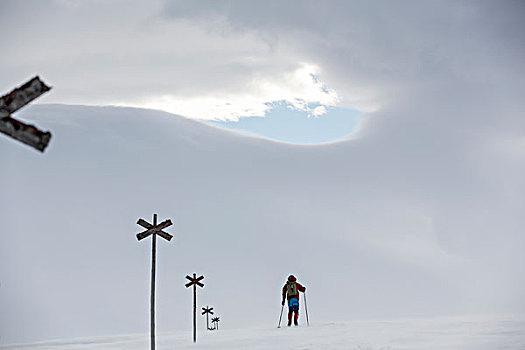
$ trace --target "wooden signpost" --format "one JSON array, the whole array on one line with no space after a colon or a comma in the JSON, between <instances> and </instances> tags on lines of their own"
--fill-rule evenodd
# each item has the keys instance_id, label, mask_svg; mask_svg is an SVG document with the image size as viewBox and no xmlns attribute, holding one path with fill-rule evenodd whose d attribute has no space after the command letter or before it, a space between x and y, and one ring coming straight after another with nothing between
<instances>
[{"instance_id":1,"label":"wooden signpost","mask_svg":"<svg viewBox=\"0 0 525 350\"><path fill-rule=\"evenodd\" d=\"M218 326L220 319L219 317L214 317L216 318L212 318L212 323L215 323L215 325L214 329L218 330L219 327Z\"/></svg>"},{"instance_id":2,"label":"wooden signpost","mask_svg":"<svg viewBox=\"0 0 525 350\"><path fill-rule=\"evenodd\" d=\"M207 330L210 330L209 325L209 314L213 315L215 313L211 310L213 310L213 307L209 308L207 305L206 307L202 307L203 313L202 311L202 315L205 315L206 313L206 322L207 320L206 326Z\"/></svg>"},{"instance_id":3,"label":"wooden signpost","mask_svg":"<svg viewBox=\"0 0 525 350\"><path fill-rule=\"evenodd\" d=\"M152 261L151 284L151 300L150 298L151 306L151 350L155 350L155 285L156 263L156 236L158 235L167 240L167 242L171 240L173 236L162 230L172 225L172 223L169 219L157 224L157 214L154 214L153 219L153 224L151 224L142 219L138 220L137 224L147 229L147 230L140 233L136 235L136 236L139 241L151 235L152 237Z\"/></svg>"},{"instance_id":4,"label":"wooden signpost","mask_svg":"<svg viewBox=\"0 0 525 350\"><path fill-rule=\"evenodd\" d=\"M188 288L193 285L194 298L193 313L193 341L196 342L196 335L197 329L196 331L197 315L197 296L196 287L198 286L202 288L204 284L200 282L204 277L205 276L196 277L196 273L194 273L192 278L188 275L186 275L186 279L187 279L191 282L189 282L185 284L186 288Z\"/></svg>"},{"instance_id":5,"label":"wooden signpost","mask_svg":"<svg viewBox=\"0 0 525 350\"><path fill-rule=\"evenodd\" d=\"M51 137L51 133L47 131L43 132L32 125L26 124L18 120L11 117L11 114L17 111L44 93L52 89L44 83L37 76L26 83L0 98L0 132L4 133L12 138L43 152L47 146Z\"/></svg>"}]
</instances>

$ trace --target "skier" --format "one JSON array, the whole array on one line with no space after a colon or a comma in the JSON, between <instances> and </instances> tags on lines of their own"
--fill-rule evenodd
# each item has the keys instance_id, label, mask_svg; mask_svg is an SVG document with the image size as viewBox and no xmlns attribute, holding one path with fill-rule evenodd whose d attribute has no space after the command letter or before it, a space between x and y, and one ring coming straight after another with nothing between
<instances>
[{"instance_id":1,"label":"skier","mask_svg":"<svg viewBox=\"0 0 525 350\"><path fill-rule=\"evenodd\" d=\"M282 305L284 305L286 297L288 300L289 311L288 314L288 326L291 326L292 316L295 312L294 319L294 323L296 327L298 325L299 307L299 292L305 292L306 288L296 281L296 276L290 275L282 290Z\"/></svg>"}]
</instances>

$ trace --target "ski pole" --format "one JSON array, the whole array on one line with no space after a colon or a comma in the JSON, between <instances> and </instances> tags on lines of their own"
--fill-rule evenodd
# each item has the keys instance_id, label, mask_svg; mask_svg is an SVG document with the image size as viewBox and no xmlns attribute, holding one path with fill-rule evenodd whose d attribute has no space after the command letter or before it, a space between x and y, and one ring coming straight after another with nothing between
<instances>
[{"instance_id":1,"label":"ski pole","mask_svg":"<svg viewBox=\"0 0 525 350\"><path fill-rule=\"evenodd\" d=\"M284 302L282 305L279 321L278 328L280 328L280 327L282 316L283 311L284 307Z\"/></svg>"},{"instance_id":2,"label":"ski pole","mask_svg":"<svg viewBox=\"0 0 525 350\"><path fill-rule=\"evenodd\" d=\"M307 320L307 324L309 327L309 321L307 307L306 296L306 292L303 293L305 305L305 311Z\"/></svg>"}]
</instances>

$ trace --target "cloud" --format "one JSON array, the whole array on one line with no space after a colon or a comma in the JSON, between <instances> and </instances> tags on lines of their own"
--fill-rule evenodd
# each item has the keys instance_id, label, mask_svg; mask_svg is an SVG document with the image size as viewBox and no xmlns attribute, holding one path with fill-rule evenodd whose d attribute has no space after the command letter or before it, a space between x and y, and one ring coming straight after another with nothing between
<instances>
[{"instance_id":1,"label":"cloud","mask_svg":"<svg viewBox=\"0 0 525 350\"><path fill-rule=\"evenodd\" d=\"M191 118L233 120L243 116L263 116L269 104L278 101L287 101L298 109L313 103L331 106L337 103L336 93L321 82L322 68L299 57L252 32L237 32L228 30L228 24L217 22L212 30L189 18L173 21L162 16L162 2L136 2L108 1L102 7L98 1L43 1L31 6L20 4L9 7L1 26L5 31L17 26L17 18L26 18L26 26L10 35L4 44L10 55L0 58L0 66L4 67L5 88L18 84L32 74L38 74L55 86L53 93L42 102L97 105L107 104L158 108Z\"/></svg>"},{"instance_id":2,"label":"cloud","mask_svg":"<svg viewBox=\"0 0 525 350\"><path fill-rule=\"evenodd\" d=\"M46 102L82 104L107 104L155 106L191 117L203 118L234 119L245 113L249 116L264 114L264 103L286 100L309 103L326 98L338 105L367 112L372 112L402 96L406 90L425 88L453 77L485 84L495 81L500 84L516 75L522 56L522 5L518 2L494 5L481 2L467 3L452 2L421 4L416 1L404 1L394 5L387 1L323 2L322 6L315 2L248 1L241 3L207 1L189 4L183 1L88 1L42 1L29 5L17 2L5 2L1 29L11 33L3 45L10 54L0 58L5 90L34 74L40 74L55 87L53 94L45 97ZM324 96L306 74L300 88L291 76L316 66L317 78L338 95L335 103L329 91Z\"/></svg>"},{"instance_id":3,"label":"cloud","mask_svg":"<svg viewBox=\"0 0 525 350\"><path fill-rule=\"evenodd\" d=\"M326 87L317 77L319 73L319 67L308 64L302 64L291 72L285 72L278 76L268 76L258 73L247 85L243 93L217 94L213 96L199 96L183 99L171 96L152 97L136 104L123 102L119 105L142 107L157 109L192 118L204 120L237 120L241 117L263 117L274 102L285 102L293 109L310 112L317 116L324 114L326 110L325 106L335 106L339 100L337 93L333 90ZM309 104L320 104L314 109L310 111Z\"/></svg>"},{"instance_id":4,"label":"cloud","mask_svg":"<svg viewBox=\"0 0 525 350\"><path fill-rule=\"evenodd\" d=\"M387 1L355 1L342 3L337 1L324 1L322 6L313 1L283 3L279 1L247 1L240 4L233 2L218 3L207 1L189 6L182 1L166 1L163 10L166 16L176 21L192 21L212 31L222 30L226 35L235 35L239 33L251 33L261 40L270 42L274 49L283 53L278 59L286 59L285 54L290 54L316 64L323 68L323 81L338 92L345 107L368 111L373 111L407 89L417 89L440 81L446 82L453 78L464 79L479 83L508 78L516 68L522 71L518 62L522 58L523 26L522 22L523 4L516 2L495 5L482 2L460 3L451 1L420 4L416 1L404 1L394 4Z\"/></svg>"},{"instance_id":5,"label":"cloud","mask_svg":"<svg viewBox=\"0 0 525 350\"><path fill-rule=\"evenodd\" d=\"M316 106L311 112L313 116L318 117L326 113L326 109L325 106Z\"/></svg>"}]
</instances>

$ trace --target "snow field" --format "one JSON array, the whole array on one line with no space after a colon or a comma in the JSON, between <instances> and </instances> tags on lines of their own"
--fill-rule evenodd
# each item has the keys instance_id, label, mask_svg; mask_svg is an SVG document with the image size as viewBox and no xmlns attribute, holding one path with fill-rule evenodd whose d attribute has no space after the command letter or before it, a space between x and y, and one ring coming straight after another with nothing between
<instances>
[{"instance_id":1,"label":"snow field","mask_svg":"<svg viewBox=\"0 0 525 350\"><path fill-rule=\"evenodd\" d=\"M486 316L482 317L427 318L413 319L355 321L340 323L311 324L309 328L303 324L298 327L267 327L240 329L227 329L210 332L201 331L198 335L198 343L192 344L192 331L160 334L156 337L158 350L183 349L250 349L254 350L271 349L307 350L334 350L338 349L363 350L492 350L500 349L511 350L525 350L525 319L516 317L505 317ZM149 334L98 337L14 345L0 346L0 349L53 350L136 350L149 348Z\"/></svg>"}]
</instances>

